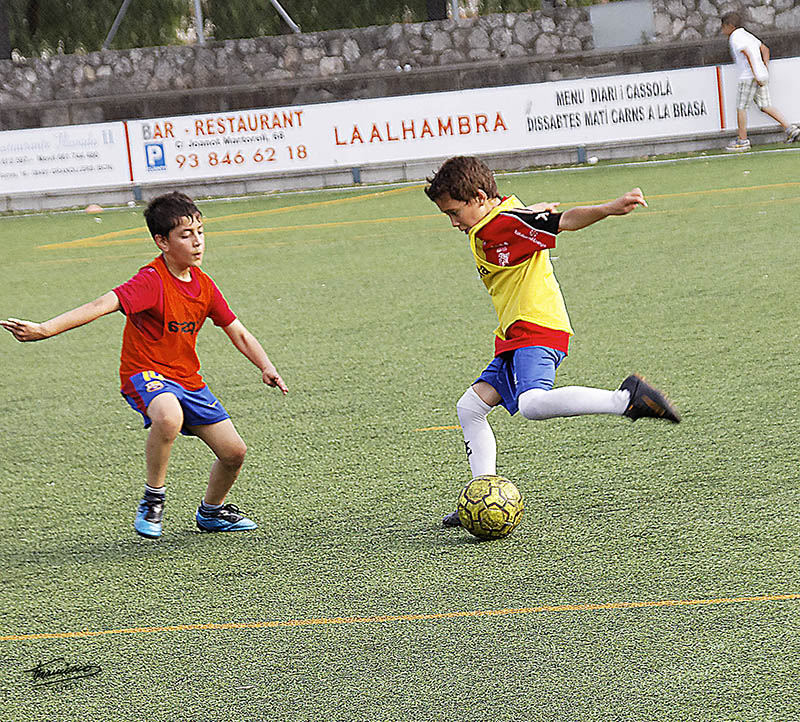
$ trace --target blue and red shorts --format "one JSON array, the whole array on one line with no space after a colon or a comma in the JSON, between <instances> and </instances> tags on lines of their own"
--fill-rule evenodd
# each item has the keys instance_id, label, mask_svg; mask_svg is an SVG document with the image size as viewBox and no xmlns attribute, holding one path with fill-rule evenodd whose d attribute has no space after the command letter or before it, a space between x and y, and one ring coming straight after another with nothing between
<instances>
[{"instance_id":1,"label":"blue and red shorts","mask_svg":"<svg viewBox=\"0 0 800 722\"><path fill-rule=\"evenodd\" d=\"M205 384L200 390L190 390L154 371L145 371L129 377L121 393L130 406L142 415L144 422L144 428L149 428L152 423L146 412L149 405L159 394L170 393L176 396L183 410L184 422L181 434L192 435L187 427L212 424L231 418L220 402Z\"/></svg>"},{"instance_id":2,"label":"blue and red shorts","mask_svg":"<svg viewBox=\"0 0 800 722\"><path fill-rule=\"evenodd\" d=\"M530 346L507 352L495 357L476 381L484 381L493 387L501 397L501 403L512 416L519 410L517 400L520 394L531 389L551 390L555 380L556 370L566 355L564 352L544 346Z\"/></svg>"}]
</instances>

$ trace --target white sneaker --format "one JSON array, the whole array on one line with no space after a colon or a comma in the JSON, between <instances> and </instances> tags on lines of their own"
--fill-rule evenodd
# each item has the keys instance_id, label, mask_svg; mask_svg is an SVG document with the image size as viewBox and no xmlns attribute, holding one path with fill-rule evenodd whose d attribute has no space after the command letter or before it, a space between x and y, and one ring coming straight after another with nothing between
<instances>
[{"instance_id":1,"label":"white sneaker","mask_svg":"<svg viewBox=\"0 0 800 722\"><path fill-rule=\"evenodd\" d=\"M743 140L738 138L725 147L725 150L729 152L741 152L748 151L751 146L750 139L745 139Z\"/></svg>"},{"instance_id":2,"label":"white sneaker","mask_svg":"<svg viewBox=\"0 0 800 722\"><path fill-rule=\"evenodd\" d=\"M786 142L789 143L795 142L800 140L800 126L793 124L787 128L786 133Z\"/></svg>"}]
</instances>

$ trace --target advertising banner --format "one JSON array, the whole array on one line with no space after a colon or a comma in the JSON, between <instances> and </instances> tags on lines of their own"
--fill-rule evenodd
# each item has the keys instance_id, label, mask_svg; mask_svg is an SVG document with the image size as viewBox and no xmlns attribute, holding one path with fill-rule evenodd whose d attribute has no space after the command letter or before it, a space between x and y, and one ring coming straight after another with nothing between
<instances>
[{"instance_id":1,"label":"advertising banner","mask_svg":"<svg viewBox=\"0 0 800 722\"><path fill-rule=\"evenodd\" d=\"M141 183L260 174L323 167L333 161L322 152L326 127L327 105L317 105L270 109L242 110L229 113L127 121L134 181Z\"/></svg>"},{"instance_id":2,"label":"advertising banner","mask_svg":"<svg viewBox=\"0 0 800 722\"><path fill-rule=\"evenodd\" d=\"M679 135L720 131L720 101L716 68L709 67L633 75L332 103L136 121L128 121L134 181L143 183L358 166L460 154L498 153L536 148L584 145L635 138Z\"/></svg>"},{"instance_id":3,"label":"advertising banner","mask_svg":"<svg viewBox=\"0 0 800 722\"><path fill-rule=\"evenodd\" d=\"M130 181L129 158L123 122L66 126L0 132L0 193L31 193L88 187L118 186Z\"/></svg>"},{"instance_id":4,"label":"advertising banner","mask_svg":"<svg viewBox=\"0 0 800 722\"><path fill-rule=\"evenodd\" d=\"M523 86L526 90L525 124L527 133L527 147L543 147L594 144L638 139L709 133L722 129L716 67L706 67L626 76L564 81L537 86Z\"/></svg>"},{"instance_id":5,"label":"advertising banner","mask_svg":"<svg viewBox=\"0 0 800 722\"><path fill-rule=\"evenodd\" d=\"M567 80L544 83L319 104L290 106L87 125L1 132L0 137L0 194L31 193L71 189L194 181L355 168L376 164L396 164L461 154L500 154L533 150L718 133L736 128L736 71L732 65ZM791 92L800 66L800 57L772 61L770 87L773 102L789 120L800 120L800 96ZM775 122L755 108L748 109L749 127L768 127Z\"/></svg>"}]
</instances>

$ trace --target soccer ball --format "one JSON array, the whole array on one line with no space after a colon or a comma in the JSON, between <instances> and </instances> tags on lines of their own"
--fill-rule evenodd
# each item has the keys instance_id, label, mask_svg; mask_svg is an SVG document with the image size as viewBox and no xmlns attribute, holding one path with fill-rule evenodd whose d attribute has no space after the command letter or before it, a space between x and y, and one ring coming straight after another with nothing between
<instances>
[{"instance_id":1,"label":"soccer ball","mask_svg":"<svg viewBox=\"0 0 800 722\"><path fill-rule=\"evenodd\" d=\"M519 525L524 512L524 501L522 495L513 483L504 477L496 475L484 475L473 478L461 492L457 504L459 518L462 526L474 536L485 539L493 539L506 537Z\"/></svg>"}]
</instances>

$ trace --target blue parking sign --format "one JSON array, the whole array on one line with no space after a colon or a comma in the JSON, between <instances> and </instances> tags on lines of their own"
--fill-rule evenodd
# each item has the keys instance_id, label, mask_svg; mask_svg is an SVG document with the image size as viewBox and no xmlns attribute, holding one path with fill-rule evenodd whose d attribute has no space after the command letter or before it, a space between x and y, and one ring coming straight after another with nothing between
<instances>
[{"instance_id":1,"label":"blue parking sign","mask_svg":"<svg viewBox=\"0 0 800 722\"><path fill-rule=\"evenodd\" d=\"M144 145L146 163L148 170L160 170L166 168L166 161L163 144L159 143L148 143Z\"/></svg>"}]
</instances>

